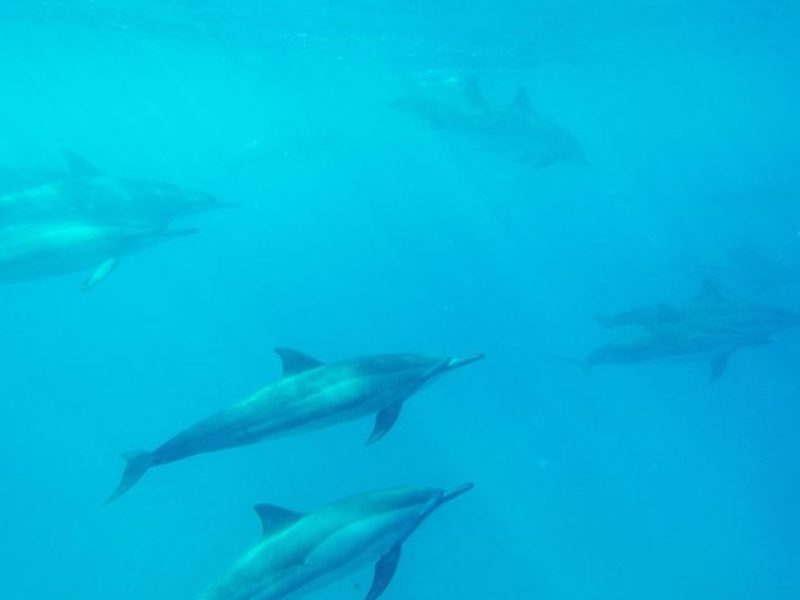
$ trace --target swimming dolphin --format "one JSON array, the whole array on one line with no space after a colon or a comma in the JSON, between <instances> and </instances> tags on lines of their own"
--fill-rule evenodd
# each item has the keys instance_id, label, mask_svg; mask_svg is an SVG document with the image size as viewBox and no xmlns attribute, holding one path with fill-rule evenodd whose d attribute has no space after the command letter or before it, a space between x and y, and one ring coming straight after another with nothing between
<instances>
[{"instance_id":1,"label":"swimming dolphin","mask_svg":"<svg viewBox=\"0 0 800 600\"><path fill-rule=\"evenodd\" d=\"M276 348L283 365L283 377L229 408L200 421L174 436L153 451L128 452L122 456L127 462L120 484L106 502L115 500L134 485L150 467L174 462L197 454L217 451L255 443L270 438L326 427L372 414L376 415L373 431L367 442L371 444L382 438L396 422L405 401L427 383L445 373L481 359L483 354L463 359L445 358L422 354L394 354L363 357L326 364L299 352L286 348Z\"/></svg>"},{"instance_id":2,"label":"swimming dolphin","mask_svg":"<svg viewBox=\"0 0 800 600\"><path fill-rule=\"evenodd\" d=\"M680 304L669 304L665 303L639 307L608 316L598 317L598 321L609 327L622 326L636 326L650 330L656 330L665 326L679 326L687 330L696 329L707 332L717 331L739 333L743 335L760 335L767 336L788 329L800 326L800 312L782 308L731 300L722 292L716 283L707 281L697 295L691 301Z\"/></svg>"},{"instance_id":3,"label":"swimming dolphin","mask_svg":"<svg viewBox=\"0 0 800 600\"><path fill-rule=\"evenodd\" d=\"M201 594L198 600L276 600L303 594L316 585L330 583L365 565L375 563L373 579L365 600L377 600L391 582L396 571L404 543L423 521L442 505L472 489L473 484L466 484L448 492L434 488L400 488L365 493L341 500L312 513L299 513L263 503L254 507L262 522L262 539L244 555L224 578Z\"/></svg>"},{"instance_id":4,"label":"swimming dolphin","mask_svg":"<svg viewBox=\"0 0 800 600\"><path fill-rule=\"evenodd\" d=\"M489 104L475 79L467 79L462 102L448 102L426 96L410 96L398 99L389 104L392 108L425 121L434 129L451 131L468 136L478 142L482 149L514 155L517 160L539 167L547 167L560 162L566 162L585 166L589 165L581 143L566 129L535 111L525 88L519 87L513 102L504 109L495 109Z\"/></svg>"},{"instance_id":5,"label":"swimming dolphin","mask_svg":"<svg viewBox=\"0 0 800 600\"><path fill-rule=\"evenodd\" d=\"M582 360L563 359L588 370L597 365L615 365L633 364L652 361L687 358L691 359L708 360L710 364L710 381L715 382L722 376L727 368L730 357L739 350L749 347L770 344L773 340L768 336L760 334L752 334L720 329L693 329L685 330L678 327L662 329L652 332L646 332L641 336L604 345L591 352Z\"/></svg>"},{"instance_id":6,"label":"swimming dolphin","mask_svg":"<svg viewBox=\"0 0 800 600\"><path fill-rule=\"evenodd\" d=\"M157 227L164 227L177 217L232 206L204 192L188 190L172 184L114 177L104 174L85 159L66 150L64 156L70 171L57 177L54 173L43 172L26 176L34 183L24 186L18 186L11 191L0 195L0 226L38 221L89 220L105 224Z\"/></svg>"},{"instance_id":7,"label":"swimming dolphin","mask_svg":"<svg viewBox=\"0 0 800 600\"><path fill-rule=\"evenodd\" d=\"M79 221L67 221L54 223L37 223L0 228L0 283L16 282L91 270L91 275L84 281L83 289L88 290L108 276L123 256L160 242L194 233L197 230L172 230L96 224Z\"/></svg>"},{"instance_id":8,"label":"swimming dolphin","mask_svg":"<svg viewBox=\"0 0 800 600\"><path fill-rule=\"evenodd\" d=\"M718 313L723 305L727 302L718 285L710 280L706 280L695 297L688 301L680 304L670 303L662 303L637 307L609 315L595 317L600 324L608 327L629 326L636 326L648 329L653 329L686 321L700 319Z\"/></svg>"}]
</instances>

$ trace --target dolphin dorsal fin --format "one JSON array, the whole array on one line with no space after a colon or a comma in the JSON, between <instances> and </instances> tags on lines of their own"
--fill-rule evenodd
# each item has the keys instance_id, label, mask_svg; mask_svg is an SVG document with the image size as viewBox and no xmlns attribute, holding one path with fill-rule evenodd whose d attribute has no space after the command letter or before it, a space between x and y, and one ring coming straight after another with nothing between
<instances>
[{"instance_id":1,"label":"dolphin dorsal fin","mask_svg":"<svg viewBox=\"0 0 800 600\"><path fill-rule=\"evenodd\" d=\"M283 375L288 376L293 375L322 366L323 362L293 349L285 347L279 347L274 350L282 361L283 369Z\"/></svg>"},{"instance_id":2,"label":"dolphin dorsal fin","mask_svg":"<svg viewBox=\"0 0 800 600\"><path fill-rule=\"evenodd\" d=\"M533 114L533 109L528 92L525 87L519 86L517 89L512 106L512 108L515 112L526 115L530 115Z\"/></svg>"},{"instance_id":3,"label":"dolphin dorsal fin","mask_svg":"<svg viewBox=\"0 0 800 600\"><path fill-rule=\"evenodd\" d=\"M714 279L706 278L703 282L701 288L694 299L698 304L713 305L720 304L725 302L725 297L720 288L719 284Z\"/></svg>"},{"instance_id":4,"label":"dolphin dorsal fin","mask_svg":"<svg viewBox=\"0 0 800 600\"><path fill-rule=\"evenodd\" d=\"M484 94L476 77L472 76L465 79L463 89L463 95L464 99L470 106L485 109L489 107Z\"/></svg>"},{"instance_id":5,"label":"dolphin dorsal fin","mask_svg":"<svg viewBox=\"0 0 800 600\"><path fill-rule=\"evenodd\" d=\"M253 507L261 520L262 526L262 534L265 536L269 535L289 526L307 515L303 513L293 511L277 506L266 504L258 504Z\"/></svg>"},{"instance_id":6,"label":"dolphin dorsal fin","mask_svg":"<svg viewBox=\"0 0 800 600\"><path fill-rule=\"evenodd\" d=\"M71 174L83 177L89 177L101 175L103 173L89 161L83 157L69 150L62 150L62 154Z\"/></svg>"}]
</instances>

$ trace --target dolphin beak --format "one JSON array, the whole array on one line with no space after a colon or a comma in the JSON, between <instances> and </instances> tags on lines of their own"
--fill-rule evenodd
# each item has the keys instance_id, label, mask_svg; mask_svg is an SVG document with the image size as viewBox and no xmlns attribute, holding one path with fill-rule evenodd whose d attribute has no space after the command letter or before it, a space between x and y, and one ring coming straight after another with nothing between
<instances>
[{"instance_id":1,"label":"dolphin beak","mask_svg":"<svg viewBox=\"0 0 800 600\"><path fill-rule=\"evenodd\" d=\"M443 494L442 498L441 503L447 502L460 496L470 491L475 487L473 483L466 483L450 491Z\"/></svg>"},{"instance_id":2,"label":"dolphin beak","mask_svg":"<svg viewBox=\"0 0 800 600\"><path fill-rule=\"evenodd\" d=\"M482 353L466 358L449 358L445 366L446 369L449 370L457 368L482 360L486 356Z\"/></svg>"}]
</instances>

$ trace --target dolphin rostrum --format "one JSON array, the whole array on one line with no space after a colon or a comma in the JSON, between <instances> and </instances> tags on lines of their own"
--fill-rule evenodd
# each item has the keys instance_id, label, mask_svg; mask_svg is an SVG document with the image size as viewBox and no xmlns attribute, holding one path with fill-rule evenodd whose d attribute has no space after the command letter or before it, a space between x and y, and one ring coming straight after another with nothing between
<instances>
[{"instance_id":1,"label":"dolphin rostrum","mask_svg":"<svg viewBox=\"0 0 800 600\"><path fill-rule=\"evenodd\" d=\"M387 588L396 571L404 542L426 518L442 505L472 489L473 484L466 484L448 492L434 488L399 488L365 493L341 500L312 513L299 513L271 505L261 504L254 507L262 522L263 532L261 540L245 554L221 580L202 593L198 600L277 600L306 593L316 585L332 582L363 566L374 563L373 581L364 600L376 600Z\"/></svg>"},{"instance_id":2,"label":"dolphin rostrum","mask_svg":"<svg viewBox=\"0 0 800 600\"><path fill-rule=\"evenodd\" d=\"M119 486L106 502L113 501L133 486L150 467L174 462L194 455L237 447L284 435L322 428L375 413L375 424L367 443L375 443L388 432L397 420L404 402L424 385L444 373L481 359L483 354L463 359L445 358L423 354L399 354L375 355L326 364L289 348L277 348L276 352L283 363L283 377L230 407L198 422L175 435L153 451L128 452L122 456L127 463Z\"/></svg>"}]
</instances>

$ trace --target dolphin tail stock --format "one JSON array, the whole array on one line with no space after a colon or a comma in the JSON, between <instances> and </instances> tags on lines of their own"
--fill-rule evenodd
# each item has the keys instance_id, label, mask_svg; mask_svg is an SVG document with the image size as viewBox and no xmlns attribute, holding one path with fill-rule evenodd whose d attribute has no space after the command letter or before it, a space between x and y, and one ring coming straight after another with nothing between
<instances>
[{"instance_id":1,"label":"dolphin tail stock","mask_svg":"<svg viewBox=\"0 0 800 600\"><path fill-rule=\"evenodd\" d=\"M119 484L115 491L104 501L105 506L116 500L136 484L152 465L153 459L153 453L148 451L132 451L122 454L122 458L127 462Z\"/></svg>"}]
</instances>

